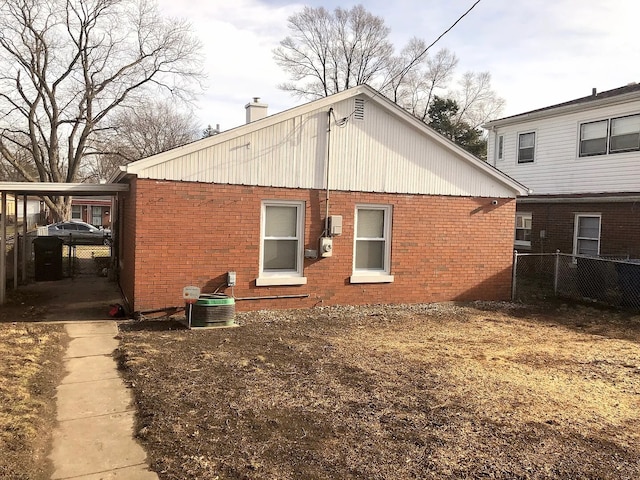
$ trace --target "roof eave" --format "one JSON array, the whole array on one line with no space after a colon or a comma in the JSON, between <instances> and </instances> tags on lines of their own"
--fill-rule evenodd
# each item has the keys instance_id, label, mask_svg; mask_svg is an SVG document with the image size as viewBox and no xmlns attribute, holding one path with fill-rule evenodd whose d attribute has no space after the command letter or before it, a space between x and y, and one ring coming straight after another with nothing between
<instances>
[{"instance_id":1,"label":"roof eave","mask_svg":"<svg viewBox=\"0 0 640 480\"><path fill-rule=\"evenodd\" d=\"M566 114L621 103L625 103L631 100L640 99L640 91L636 91L623 94L599 99L595 98L592 100L574 104L546 108L490 121L481 126L485 129L490 130L493 128L518 123Z\"/></svg>"},{"instance_id":2,"label":"roof eave","mask_svg":"<svg viewBox=\"0 0 640 480\"><path fill-rule=\"evenodd\" d=\"M115 194L128 191L128 185L120 184L97 184L75 183L32 182L0 182L0 191L2 192L31 195L62 195L66 196L79 195L104 195Z\"/></svg>"}]
</instances>

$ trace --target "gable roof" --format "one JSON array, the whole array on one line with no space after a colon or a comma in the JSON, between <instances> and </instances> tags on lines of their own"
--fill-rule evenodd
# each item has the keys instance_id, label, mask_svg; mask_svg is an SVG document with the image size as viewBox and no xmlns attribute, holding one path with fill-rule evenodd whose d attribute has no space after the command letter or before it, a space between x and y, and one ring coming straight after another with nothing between
<instances>
[{"instance_id":1,"label":"gable roof","mask_svg":"<svg viewBox=\"0 0 640 480\"><path fill-rule=\"evenodd\" d=\"M640 99L640 84L634 83L625 86L597 93L594 91L591 95L530 111L490 121L483 125L483 128L488 129L492 127L499 126L558 115L604 106Z\"/></svg>"},{"instance_id":2,"label":"gable roof","mask_svg":"<svg viewBox=\"0 0 640 480\"><path fill-rule=\"evenodd\" d=\"M482 189L498 196L527 195L528 189L496 168L474 156L444 137L367 85L362 85L305 104L159 154L125 165L110 179L110 183L117 183L129 176L162 180L177 180L250 185L277 186L297 188L325 188L318 183L325 168L319 150L326 139L326 113L333 111L332 129L337 131L340 126L351 128L351 139L344 139L340 146L343 163L353 162L356 154L361 157L360 172L374 165L365 163L372 157L380 157L383 147L392 152L384 159L377 158L375 168L389 176L399 177L404 174L388 164L395 160L411 164L419 163L422 171L438 165L440 170L435 173L443 184L452 183L456 168L470 177L470 172L486 183L491 183L494 187ZM378 115L376 135L386 137L376 142L377 151L371 146L368 156L352 145L362 138L364 128L353 119L355 98L363 99ZM421 150L408 155L403 144L396 145L398 138L406 132L419 136L424 150L425 142L439 151L430 157ZM391 191L397 193L438 193L401 185L394 179L387 179L384 185L362 187L364 191ZM282 175L293 175L283 164L296 161L297 177L289 182L273 175L268 177L254 170L282 169ZM331 184L338 190L360 190L359 186L352 183L336 181ZM302 137L315 139L315 149L309 148L291 155L290 150L304 148ZM405 174L409 182L416 166L410 164ZM465 186L454 191L458 195L469 194L470 189ZM443 163L445 155L451 157L451 164ZM315 171L307 174L299 171L311 169ZM448 167L451 173L441 172ZM212 170L203 174L203 169ZM392 142L395 150L388 146Z\"/></svg>"}]
</instances>

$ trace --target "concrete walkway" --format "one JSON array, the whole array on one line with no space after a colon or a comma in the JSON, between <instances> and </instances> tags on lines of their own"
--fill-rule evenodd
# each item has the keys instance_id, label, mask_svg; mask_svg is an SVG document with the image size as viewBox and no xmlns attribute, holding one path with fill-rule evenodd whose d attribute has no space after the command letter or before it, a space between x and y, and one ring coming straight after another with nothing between
<instances>
[{"instance_id":1,"label":"concrete walkway","mask_svg":"<svg viewBox=\"0 0 640 480\"><path fill-rule=\"evenodd\" d=\"M112 353L119 344L115 337L118 333L115 321L83 321L65 324L65 327L71 339L65 357L67 375L57 389L57 413L58 425L53 434L53 447L50 455L54 468L52 480L72 479L77 480L158 480L157 474L149 471L144 450L133 438L134 412L131 403L131 396L119 374Z\"/></svg>"}]
</instances>

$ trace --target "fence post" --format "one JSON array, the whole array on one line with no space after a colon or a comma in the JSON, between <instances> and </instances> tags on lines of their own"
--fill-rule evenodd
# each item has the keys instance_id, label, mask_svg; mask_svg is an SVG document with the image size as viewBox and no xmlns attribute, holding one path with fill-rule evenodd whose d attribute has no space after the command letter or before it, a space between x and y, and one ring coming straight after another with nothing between
<instances>
[{"instance_id":1,"label":"fence post","mask_svg":"<svg viewBox=\"0 0 640 480\"><path fill-rule=\"evenodd\" d=\"M18 286L18 261L19 259L18 254L18 250L20 234L16 231L14 235L13 254L13 282L14 290L17 290Z\"/></svg>"},{"instance_id":2,"label":"fence post","mask_svg":"<svg viewBox=\"0 0 640 480\"><path fill-rule=\"evenodd\" d=\"M515 301L516 295L516 276L517 272L518 254L517 250L514 250L513 258L512 277L512 287L511 302Z\"/></svg>"},{"instance_id":3,"label":"fence post","mask_svg":"<svg viewBox=\"0 0 640 480\"><path fill-rule=\"evenodd\" d=\"M557 296L558 286L559 266L560 250L558 249L556 250L555 261L554 282L554 295Z\"/></svg>"}]
</instances>

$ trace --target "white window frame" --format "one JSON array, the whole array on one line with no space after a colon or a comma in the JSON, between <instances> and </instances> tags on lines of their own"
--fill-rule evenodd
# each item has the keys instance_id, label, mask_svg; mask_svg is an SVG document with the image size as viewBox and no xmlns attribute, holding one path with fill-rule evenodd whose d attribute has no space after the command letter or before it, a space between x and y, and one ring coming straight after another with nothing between
<instances>
[{"instance_id":1,"label":"white window frame","mask_svg":"<svg viewBox=\"0 0 640 480\"><path fill-rule=\"evenodd\" d=\"M99 227L102 226L103 211L103 207L101 206L92 206L91 209L91 219L90 223L95 226ZM96 212L98 212L97 216ZM95 221L98 220L98 222Z\"/></svg>"},{"instance_id":2,"label":"white window frame","mask_svg":"<svg viewBox=\"0 0 640 480\"><path fill-rule=\"evenodd\" d=\"M610 154L622 153L640 150L640 129L638 132L623 134L626 135L638 135L639 139L636 143L637 146L629 148L619 148L615 150L612 150L612 143L613 138L618 136L613 135L616 121L621 120L628 119L636 117L640 121L640 114L636 114L632 115L628 115L619 117L615 117L611 118L610 122L609 131L609 138L608 145Z\"/></svg>"},{"instance_id":3,"label":"white window frame","mask_svg":"<svg viewBox=\"0 0 640 480\"><path fill-rule=\"evenodd\" d=\"M598 244L597 253L598 257L600 253L602 221L601 213L588 213L583 212L575 214L574 225L573 255L578 255L578 242L581 240L597 240ZM581 218L598 218L598 238L586 237L578 237L579 229L579 223Z\"/></svg>"},{"instance_id":4,"label":"white window frame","mask_svg":"<svg viewBox=\"0 0 640 480\"><path fill-rule=\"evenodd\" d=\"M305 217L305 201L263 200L261 206L261 214L259 266L259 275L256 281L256 286L295 285L303 285L307 283L307 279L303 276L304 266L304 239ZM284 270L274 271L264 270L264 251L266 219L266 209L271 206L296 207L296 237L290 237L296 239L298 243L297 248L297 268L294 270ZM274 240L279 239L268 237Z\"/></svg>"},{"instance_id":5,"label":"white window frame","mask_svg":"<svg viewBox=\"0 0 640 480\"><path fill-rule=\"evenodd\" d=\"M527 164L535 162L537 137L536 131L528 131L519 133L518 132L516 149L517 153L516 158L517 164ZM521 160L520 155L521 157L521 137L526 135L533 135L533 154L531 160Z\"/></svg>"},{"instance_id":6,"label":"white window frame","mask_svg":"<svg viewBox=\"0 0 640 480\"><path fill-rule=\"evenodd\" d=\"M504 155L504 135L500 135L498 136L497 145L497 160L502 160Z\"/></svg>"},{"instance_id":7,"label":"white window frame","mask_svg":"<svg viewBox=\"0 0 640 480\"><path fill-rule=\"evenodd\" d=\"M578 153L579 157L586 157L604 155L608 154L609 146L609 119L604 119L602 120L597 120L585 122L580 123L579 128L578 149ZM598 137L598 139L604 138L605 142L605 147L604 152L590 153L583 153L583 142L587 140L595 140L593 139L583 139L583 127L594 124L602 123L606 124L605 135L604 137Z\"/></svg>"},{"instance_id":8,"label":"white window frame","mask_svg":"<svg viewBox=\"0 0 640 480\"><path fill-rule=\"evenodd\" d=\"M532 213L528 212L516 212L515 224L514 241L515 246L527 247L531 247L531 241L519 240L515 239L517 230L525 230L524 225L525 219L528 219L532 224ZM522 218L522 223L523 227L518 228L518 217Z\"/></svg>"},{"instance_id":9,"label":"white window frame","mask_svg":"<svg viewBox=\"0 0 640 480\"><path fill-rule=\"evenodd\" d=\"M350 283L390 283L394 281L394 277L391 273L391 250L392 216L393 210L392 205L362 204L357 204L355 208L354 223L353 257L352 264L353 273L350 279ZM356 254L357 242L360 240L371 240L378 241L382 240L385 242L384 249L384 261L383 269L356 269ZM384 212L383 237L378 239L364 238L357 237L358 214L359 210L380 210Z\"/></svg>"},{"instance_id":10,"label":"white window frame","mask_svg":"<svg viewBox=\"0 0 640 480\"><path fill-rule=\"evenodd\" d=\"M579 123L578 132L578 157L583 158L592 156L607 155L612 155L638 151L640 151L640 131L637 133L638 137L638 141L635 147L613 149L612 144L613 144L612 140L617 136L614 135L615 123L622 120L635 117L640 121L640 115L639 113L596 120L587 121ZM606 140L606 149L604 152L594 153L583 153L582 145L583 127L590 124L597 123L604 123L605 121L607 125ZM628 133L625 135L632 135L636 133Z\"/></svg>"},{"instance_id":11,"label":"white window frame","mask_svg":"<svg viewBox=\"0 0 640 480\"><path fill-rule=\"evenodd\" d=\"M71 210L71 219L74 220L83 220L82 214L83 212L83 206L81 205L72 205ZM76 216L74 214L74 208L76 208L76 206L79 214L80 215Z\"/></svg>"}]
</instances>

